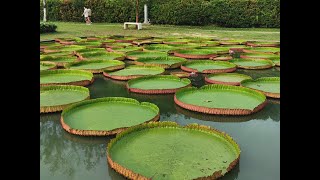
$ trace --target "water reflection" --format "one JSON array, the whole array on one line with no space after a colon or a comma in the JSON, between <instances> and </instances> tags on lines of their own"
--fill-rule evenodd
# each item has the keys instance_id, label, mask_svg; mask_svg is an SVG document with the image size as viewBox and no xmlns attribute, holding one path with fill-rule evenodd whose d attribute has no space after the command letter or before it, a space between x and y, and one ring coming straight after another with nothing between
<instances>
[{"instance_id":1,"label":"water reflection","mask_svg":"<svg viewBox=\"0 0 320 180\"><path fill-rule=\"evenodd\" d=\"M50 114L40 115L40 159L41 167L46 167L50 172L50 176L53 176L61 174L70 178L72 178L80 169L88 171L91 171L95 169L97 165L102 159L105 160L106 154L106 142L110 140L111 137L98 138L94 137L77 137L68 133L62 129L59 119L60 117L60 113L56 113L54 114Z\"/></svg>"}]
</instances>

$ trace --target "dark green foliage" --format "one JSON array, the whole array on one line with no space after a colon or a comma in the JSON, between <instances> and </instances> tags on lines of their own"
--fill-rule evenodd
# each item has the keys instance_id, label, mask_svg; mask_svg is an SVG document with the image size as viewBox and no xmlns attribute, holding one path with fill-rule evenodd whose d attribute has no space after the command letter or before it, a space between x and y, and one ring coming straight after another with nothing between
<instances>
[{"instance_id":1,"label":"dark green foliage","mask_svg":"<svg viewBox=\"0 0 320 180\"><path fill-rule=\"evenodd\" d=\"M280 0L139 0L139 22L143 22L143 5L147 3L149 16L151 23L156 24L191 25L203 25L216 24L227 27L280 27ZM48 19L52 21L72 21L79 22L84 21L82 15L84 5L92 10L92 22L101 22L122 23L128 21L135 21L135 0L68 0L63 1L57 0L48 0L47 4L48 10ZM43 17L42 0L40 2L40 16Z\"/></svg>"},{"instance_id":2,"label":"dark green foliage","mask_svg":"<svg viewBox=\"0 0 320 180\"><path fill-rule=\"evenodd\" d=\"M49 23L40 22L40 33L57 32L56 31L57 26L55 24Z\"/></svg>"}]
</instances>

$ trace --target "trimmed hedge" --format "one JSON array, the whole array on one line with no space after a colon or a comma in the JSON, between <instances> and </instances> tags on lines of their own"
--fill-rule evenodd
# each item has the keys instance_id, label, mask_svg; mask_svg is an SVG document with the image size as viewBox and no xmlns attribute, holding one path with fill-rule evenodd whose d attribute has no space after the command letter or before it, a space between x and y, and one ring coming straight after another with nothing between
<instances>
[{"instance_id":1,"label":"trimmed hedge","mask_svg":"<svg viewBox=\"0 0 320 180\"><path fill-rule=\"evenodd\" d=\"M57 32L56 31L57 26L55 24L49 23L40 22L40 33Z\"/></svg>"},{"instance_id":2,"label":"trimmed hedge","mask_svg":"<svg viewBox=\"0 0 320 180\"><path fill-rule=\"evenodd\" d=\"M143 5L148 4L149 18L151 19L151 23L156 24L190 25L204 25L217 24L221 26L230 27L280 27L280 0L139 0L139 21L143 22ZM52 21L65 21L84 22L84 18L82 16L84 6L92 9L92 22L103 22L122 23L126 21L135 21L135 0L51 0L47 0L47 9L48 13L47 18ZM43 15L42 6L42 0L40 2L40 19Z\"/></svg>"}]
</instances>

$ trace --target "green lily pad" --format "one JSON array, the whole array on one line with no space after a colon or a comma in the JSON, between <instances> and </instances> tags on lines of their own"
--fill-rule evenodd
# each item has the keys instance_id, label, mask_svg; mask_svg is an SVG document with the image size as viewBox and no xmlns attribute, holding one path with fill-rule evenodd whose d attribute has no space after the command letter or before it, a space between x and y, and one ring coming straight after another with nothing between
<instances>
[{"instance_id":1,"label":"green lily pad","mask_svg":"<svg viewBox=\"0 0 320 180\"><path fill-rule=\"evenodd\" d=\"M126 57L127 59L136 60L139 58L149 58L164 57L168 56L168 54L164 52L152 51L153 52L149 51L133 51L126 53Z\"/></svg>"},{"instance_id":2,"label":"green lily pad","mask_svg":"<svg viewBox=\"0 0 320 180\"><path fill-rule=\"evenodd\" d=\"M138 93L151 94L162 94L173 93L177 90L191 85L191 81L190 80L185 78L181 79L179 77L172 75L157 75L153 76L147 76L129 80L127 83L127 87L130 91Z\"/></svg>"},{"instance_id":3,"label":"green lily pad","mask_svg":"<svg viewBox=\"0 0 320 180\"><path fill-rule=\"evenodd\" d=\"M86 52L84 53L80 53L80 55L83 59L88 60L124 60L125 56L123 53L109 52Z\"/></svg>"},{"instance_id":4,"label":"green lily pad","mask_svg":"<svg viewBox=\"0 0 320 180\"><path fill-rule=\"evenodd\" d=\"M144 49L141 47L131 46L127 46L125 47L118 47L118 48L116 47L110 48L110 51L112 51L124 53L132 51L138 51Z\"/></svg>"},{"instance_id":5,"label":"green lily pad","mask_svg":"<svg viewBox=\"0 0 320 180\"><path fill-rule=\"evenodd\" d=\"M145 65L156 66L161 67L166 69L173 68L179 68L181 65L182 64L186 62L187 60L183 58L175 57L171 56L167 56L165 57L147 58L138 58L135 62L134 60L135 64L140 65Z\"/></svg>"},{"instance_id":6,"label":"green lily pad","mask_svg":"<svg viewBox=\"0 0 320 180\"><path fill-rule=\"evenodd\" d=\"M236 64L230 63L231 62L221 61L203 60L193 60L195 61L191 61L184 63L181 67L181 69L188 72L192 72L211 73L217 73L228 72L232 72L236 70Z\"/></svg>"},{"instance_id":7,"label":"green lily pad","mask_svg":"<svg viewBox=\"0 0 320 180\"><path fill-rule=\"evenodd\" d=\"M152 75L157 75L161 74L166 70L164 69L159 67L151 66L144 66L136 65L133 65L129 66L125 67L127 68L118 71L110 72L105 71L103 74L107 77L120 80L127 80L143 76Z\"/></svg>"},{"instance_id":8,"label":"green lily pad","mask_svg":"<svg viewBox=\"0 0 320 180\"><path fill-rule=\"evenodd\" d=\"M183 127L174 122L160 122L158 123L151 123L139 125L131 128L121 133L108 144L107 155L109 166L126 177L130 174L130 177L137 177L138 174L141 179L151 179L155 180L162 179L199 179L203 178L214 179L218 178L224 175L236 165L239 159L240 153L240 149L236 142L228 135L209 127L196 124L190 124Z\"/></svg>"},{"instance_id":9,"label":"green lily pad","mask_svg":"<svg viewBox=\"0 0 320 180\"><path fill-rule=\"evenodd\" d=\"M258 47L278 47L280 46L280 42L270 41L247 41L247 45L249 46Z\"/></svg>"},{"instance_id":10,"label":"green lily pad","mask_svg":"<svg viewBox=\"0 0 320 180\"><path fill-rule=\"evenodd\" d=\"M241 115L247 115L258 111L264 107L266 100L265 95L261 93L251 89L243 87L217 84L212 84L210 85L205 85L198 89L193 87L191 88L185 88L180 90L176 92L175 97L175 103L183 108L194 111L211 114Z\"/></svg>"},{"instance_id":11,"label":"green lily pad","mask_svg":"<svg viewBox=\"0 0 320 180\"><path fill-rule=\"evenodd\" d=\"M219 74L212 74L208 75L205 79L206 82L211 83L218 84L235 85L240 85L240 82L246 79L253 79L250 76L242 74L236 73L221 73Z\"/></svg>"},{"instance_id":12,"label":"green lily pad","mask_svg":"<svg viewBox=\"0 0 320 180\"><path fill-rule=\"evenodd\" d=\"M55 69L56 68L56 64L52 62L48 62L42 61L44 62L40 62L40 71L45 70Z\"/></svg>"},{"instance_id":13,"label":"green lily pad","mask_svg":"<svg viewBox=\"0 0 320 180\"><path fill-rule=\"evenodd\" d=\"M89 100L84 101L70 106L64 110L61 115L61 119L62 127L67 131L73 134L88 136L93 135L98 136L102 136L116 134L126 129L126 128L150 121L157 121L159 118L159 108L154 104L146 102L141 102L141 103L136 100L131 98L117 97L108 97L106 98L100 98Z\"/></svg>"},{"instance_id":14,"label":"green lily pad","mask_svg":"<svg viewBox=\"0 0 320 180\"><path fill-rule=\"evenodd\" d=\"M54 63L58 66L64 66L66 63L73 62L77 60L77 57L73 56L45 56L45 55L39 60L42 61L49 61Z\"/></svg>"},{"instance_id":15,"label":"green lily pad","mask_svg":"<svg viewBox=\"0 0 320 180\"><path fill-rule=\"evenodd\" d=\"M90 94L89 93L89 89L84 87L79 86L65 85L60 85L58 86L49 86L41 87L40 90L40 113L44 113L61 111L65 108L74 103L82 101L89 98Z\"/></svg>"},{"instance_id":16,"label":"green lily pad","mask_svg":"<svg viewBox=\"0 0 320 180\"><path fill-rule=\"evenodd\" d=\"M68 51L70 52L86 48L85 46L73 45L67 45L63 46L55 47L45 48L48 50L54 50L62 52L64 51Z\"/></svg>"},{"instance_id":17,"label":"green lily pad","mask_svg":"<svg viewBox=\"0 0 320 180\"><path fill-rule=\"evenodd\" d=\"M243 53L239 56L242 58L246 58L261 59L268 59L272 60L275 59L280 59L280 55L274 54L265 54L259 53L261 54L257 53Z\"/></svg>"},{"instance_id":18,"label":"green lily pad","mask_svg":"<svg viewBox=\"0 0 320 180\"><path fill-rule=\"evenodd\" d=\"M251 53L280 53L280 48L276 47L258 47L252 48L248 47L244 49L244 52Z\"/></svg>"},{"instance_id":19,"label":"green lily pad","mask_svg":"<svg viewBox=\"0 0 320 180\"><path fill-rule=\"evenodd\" d=\"M125 63L121 61L115 60L91 60L89 61L81 61L77 62L69 63L65 65L65 68L70 69L74 69L87 70L93 73L100 73L104 71L105 70L117 70L121 69L125 67Z\"/></svg>"},{"instance_id":20,"label":"green lily pad","mask_svg":"<svg viewBox=\"0 0 320 180\"><path fill-rule=\"evenodd\" d=\"M241 59L233 59L228 62L230 62L236 64L238 68L249 69L265 69L273 67L274 65L272 61L263 59L245 59L239 58Z\"/></svg>"},{"instance_id":21,"label":"green lily pad","mask_svg":"<svg viewBox=\"0 0 320 180\"><path fill-rule=\"evenodd\" d=\"M177 47L165 44L149 44L151 45L147 45L143 47L144 49L154 51L168 52L179 48L180 47Z\"/></svg>"},{"instance_id":22,"label":"green lily pad","mask_svg":"<svg viewBox=\"0 0 320 180\"><path fill-rule=\"evenodd\" d=\"M245 80L241 82L241 86L247 87L253 89L263 92L266 96L276 98L280 98L280 77L263 77L255 80Z\"/></svg>"},{"instance_id":23,"label":"green lily pad","mask_svg":"<svg viewBox=\"0 0 320 180\"><path fill-rule=\"evenodd\" d=\"M40 85L52 85L69 84L74 85L71 83L74 83L84 81L93 81L93 75L91 72L80 70L70 70L60 69L58 70L46 70L40 71Z\"/></svg>"}]
</instances>

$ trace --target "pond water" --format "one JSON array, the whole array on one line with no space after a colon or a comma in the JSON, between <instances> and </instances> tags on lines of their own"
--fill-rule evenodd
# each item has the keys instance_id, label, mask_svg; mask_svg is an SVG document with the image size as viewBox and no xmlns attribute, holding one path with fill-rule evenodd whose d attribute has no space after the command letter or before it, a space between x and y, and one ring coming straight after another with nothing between
<instances>
[{"instance_id":1,"label":"pond water","mask_svg":"<svg viewBox=\"0 0 320 180\"><path fill-rule=\"evenodd\" d=\"M242 180L275 180L280 179L280 100L268 99L268 104L263 110L254 114L247 116L229 116L207 115L186 110L179 107L173 102L173 95L144 95L128 92L125 86L126 82L112 80L107 78L102 75L95 75L95 82L89 86L91 98L109 97L113 97L117 96L134 98L140 101L145 101L155 103L160 109L160 121L174 121L181 125L185 125L191 123L197 123L213 127L232 136L239 145L241 149L240 161L237 166L223 177L220 179L227 180L235 179ZM115 136L107 137L82 137L70 134L63 130L59 122L60 113L40 114L40 178L43 180L86 180L90 179L99 180L124 180L126 179L108 167L106 157L106 144ZM266 70L237 70L236 72L249 75L253 78L277 76L280 76L280 68L274 68ZM204 85L204 78L200 75L192 84L198 87Z\"/></svg>"}]
</instances>

